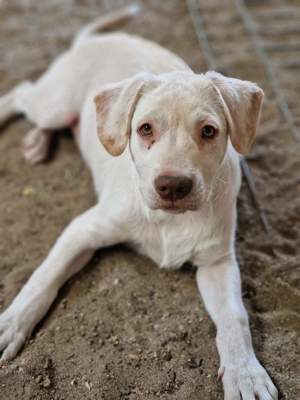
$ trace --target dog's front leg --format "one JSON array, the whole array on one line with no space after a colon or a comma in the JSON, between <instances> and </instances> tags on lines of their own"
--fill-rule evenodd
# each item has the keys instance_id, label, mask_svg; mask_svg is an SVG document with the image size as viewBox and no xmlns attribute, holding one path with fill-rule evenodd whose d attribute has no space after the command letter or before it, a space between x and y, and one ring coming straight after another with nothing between
<instances>
[{"instance_id":1,"label":"dog's front leg","mask_svg":"<svg viewBox=\"0 0 300 400\"><path fill-rule=\"evenodd\" d=\"M100 207L96 206L72 221L59 238L46 259L34 273L6 311L0 315L0 352L3 351L1 360L10 360L15 356L35 326L46 313L56 296L59 289L66 280L82 268L92 256L96 248L112 245L120 241L121 237L120 233L107 216L107 209L106 214L102 213Z\"/></svg>"},{"instance_id":2,"label":"dog's front leg","mask_svg":"<svg viewBox=\"0 0 300 400\"><path fill-rule=\"evenodd\" d=\"M234 255L229 255L204 266L202 263L198 263L197 280L198 286L204 301L205 305L217 328L217 335L216 340L220 358L220 367L219 374L222 378L225 396L225 400L238 400L242 397L243 400L253 400L257 398L260 400L265 400L278 399L277 391L267 373L258 361L253 350L249 326L247 313L242 301L239 269Z\"/></svg>"}]
</instances>

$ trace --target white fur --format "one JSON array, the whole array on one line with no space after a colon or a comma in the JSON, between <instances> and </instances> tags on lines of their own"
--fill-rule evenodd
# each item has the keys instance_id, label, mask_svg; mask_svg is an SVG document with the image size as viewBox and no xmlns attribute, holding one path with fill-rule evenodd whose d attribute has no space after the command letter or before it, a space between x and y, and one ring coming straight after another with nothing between
<instances>
[{"instance_id":1,"label":"white fur","mask_svg":"<svg viewBox=\"0 0 300 400\"><path fill-rule=\"evenodd\" d=\"M220 371L223 381L226 400L254 400L256 394L260 400L277 399L277 392L266 372L256 359L252 346L247 314L242 302L239 269L235 258L234 239L236 220L236 201L241 181L238 155L227 138L228 122L222 108L222 86L215 90L215 82L207 75L195 75L184 62L175 55L151 42L121 33L115 33L98 36L82 36L71 49L61 56L35 84L22 85L0 100L0 116L2 121L21 110L37 127L24 142L25 157L33 162L46 158L46 149L49 141L46 137L48 130L73 125L81 152L92 173L99 201L95 206L73 221L60 236L46 259L37 269L12 303L0 316L0 350L3 350L2 361L13 359L38 322L46 313L64 282L84 266L98 248L124 242L137 251L148 256L162 268L178 268L187 260L198 266L197 281L206 307L217 327L217 344L221 362ZM146 87L136 107L131 123L131 136L124 152L118 157L112 157L99 142L96 125L96 115L93 99L105 86L135 77L138 73L147 73L145 80ZM195 182L190 199L182 200L176 213L164 211L162 203L153 187L153 179L164 171L191 176ZM218 126L219 134L214 143L206 147L197 146L191 132L198 119L208 119ZM136 132L140 121L146 115L156 119L161 135L150 150L141 141ZM246 91L241 81L235 80L240 90ZM239 107L246 107L241 99ZM80 126L76 122L80 117Z\"/></svg>"}]
</instances>

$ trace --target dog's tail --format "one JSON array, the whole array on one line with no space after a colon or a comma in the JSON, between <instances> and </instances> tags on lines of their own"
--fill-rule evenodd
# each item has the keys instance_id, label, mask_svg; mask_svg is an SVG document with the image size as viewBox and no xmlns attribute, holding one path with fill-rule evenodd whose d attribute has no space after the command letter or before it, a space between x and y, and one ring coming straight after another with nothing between
<instances>
[{"instance_id":1,"label":"dog's tail","mask_svg":"<svg viewBox=\"0 0 300 400\"><path fill-rule=\"evenodd\" d=\"M140 13L142 7L138 4L133 4L112 12L104 16L101 16L95 20L88 24L80 30L74 39L73 44L77 45L96 32L105 30L118 23L125 21L130 18Z\"/></svg>"}]
</instances>

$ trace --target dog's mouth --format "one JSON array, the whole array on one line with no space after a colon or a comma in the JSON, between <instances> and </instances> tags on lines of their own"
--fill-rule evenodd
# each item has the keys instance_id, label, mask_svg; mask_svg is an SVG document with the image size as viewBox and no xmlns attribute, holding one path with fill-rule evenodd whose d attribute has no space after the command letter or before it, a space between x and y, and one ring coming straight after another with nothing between
<instances>
[{"instance_id":1,"label":"dog's mouth","mask_svg":"<svg viewBox=\"0 0 300 400\"><path fill-rule=\"evenodd\" d=\"M166 212L174 214L179 214L183 213L187 211L195 211L199 209L199 205L195 202L188 202L190 203L179 201L172 201L168 202L164 201L163 203L159 203L154 206L153 209L166 211Z\"/></svg>"},{"instance_id":2,"label":"dog's mouth","mask_svg":"<svg viewBox=\"0 0 300 400\"><path fill-rule=\"evenodd\" d=\"M159 210L164 211L171 214L182 214L188 211L195 211L199 210L204 201L204 199L201 193L196 193L183 199L173 200L165 200L152 193L147 196L144 191L141 191L142 196L146 203L148 207L152 210Z\"/></svg>"}]
</instances>

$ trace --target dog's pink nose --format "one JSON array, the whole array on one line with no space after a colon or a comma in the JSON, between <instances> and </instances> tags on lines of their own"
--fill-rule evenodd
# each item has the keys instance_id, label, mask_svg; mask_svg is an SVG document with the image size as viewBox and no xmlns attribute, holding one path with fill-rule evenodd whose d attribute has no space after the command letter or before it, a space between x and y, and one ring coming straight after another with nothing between
<instances>
[{"instance_id":1,"label":"dog's pink nose","mask_svg":"<svg viewBox=\"0 0 300 400\"><path fill-rule=\"evenodd\" d=\"M183 176L172 176L162 175L155 178L154 184L156 191L163 200L169 200L174 201L182 199L188 195L192 191L193 182L190 178Z\"/></svg>"}]
</instances>

